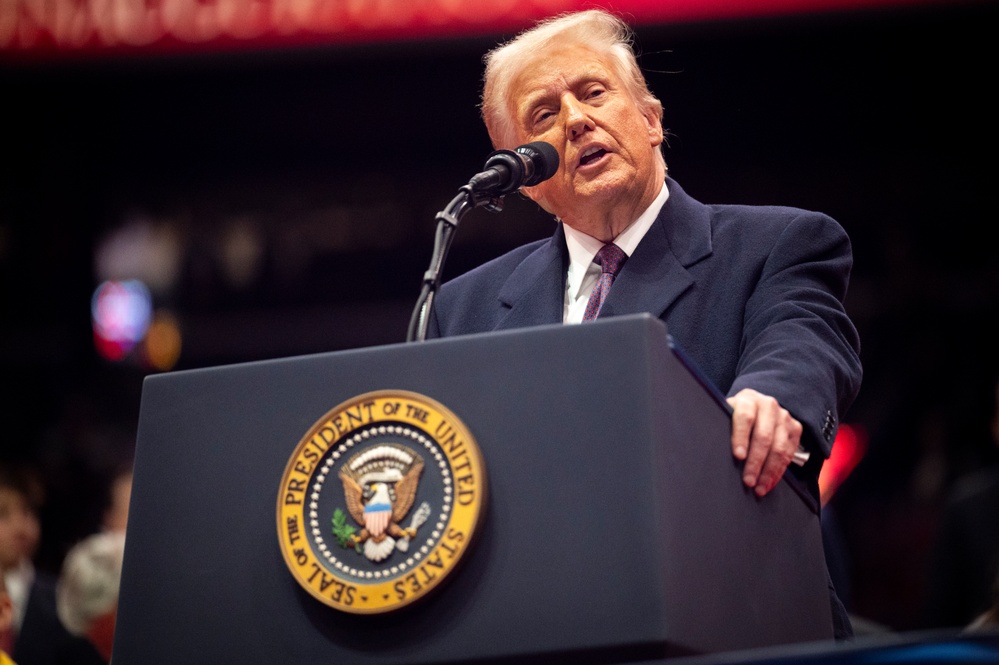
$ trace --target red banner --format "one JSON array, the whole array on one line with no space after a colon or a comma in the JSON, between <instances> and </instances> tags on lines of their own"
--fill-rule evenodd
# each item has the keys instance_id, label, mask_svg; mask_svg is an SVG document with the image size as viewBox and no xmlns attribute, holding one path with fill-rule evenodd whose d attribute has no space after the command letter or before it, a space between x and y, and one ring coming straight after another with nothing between
<instances>
[{"instance_id":1,"label":"red banner","mask_svg":"<svg viewBox=\"0 0 999 665\"><path fill-rule=\"evenodd\" d=\"M545 16L595 6L588 0L0 0L0 53L66 53L195 50L420 39L516 31ZM685 22L917 4L920 0L616 0L602 3L604 7L622 14L631 24Z\"/></svg>"}]
</instances>

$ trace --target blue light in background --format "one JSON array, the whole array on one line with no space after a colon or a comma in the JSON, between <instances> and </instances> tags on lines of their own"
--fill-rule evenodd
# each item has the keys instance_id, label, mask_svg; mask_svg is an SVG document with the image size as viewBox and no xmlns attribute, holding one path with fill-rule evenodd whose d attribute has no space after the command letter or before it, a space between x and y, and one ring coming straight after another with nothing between
<instances>
[{"instance_id":1,"label":"blue light in background","mask_svg":"<svg viewBox=\"0 0 999 665\"><path fill-rule=\"evenodd\" d=\"M102 356L110 360L117 361L122 360L144 337L150 324L152 312L152 298L149 290L144 283L138 280L109 280L100 284L94 292L91 304L92 322L95 338L95 347Z\"/></svg>"}]
</instances>

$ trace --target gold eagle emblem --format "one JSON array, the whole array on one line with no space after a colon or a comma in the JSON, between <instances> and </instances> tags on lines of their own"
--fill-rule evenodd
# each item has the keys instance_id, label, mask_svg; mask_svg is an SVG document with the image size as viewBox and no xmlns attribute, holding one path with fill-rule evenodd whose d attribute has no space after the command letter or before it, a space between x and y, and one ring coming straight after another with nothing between
<instances>
[{"instance_id":1,"label":"gold eagle emblem","mask_svg":"<svg viewBox=\"0 0 999 665\"><path fill-rule=\"evenodd\" d=\"M362 528L347 539L346 546L355 548L371 561L379 562L389 557L395 548L405 553L411 540L430 514L430 507L426 502L422 503L407 528L402 528L401 523L409 513L415 501L420 478L424 465L422 458L413 450L400 444L386 443L371 447L359 452L349 459L338 474L343 484L347 511Z\"/></svg>"}]
</instances>

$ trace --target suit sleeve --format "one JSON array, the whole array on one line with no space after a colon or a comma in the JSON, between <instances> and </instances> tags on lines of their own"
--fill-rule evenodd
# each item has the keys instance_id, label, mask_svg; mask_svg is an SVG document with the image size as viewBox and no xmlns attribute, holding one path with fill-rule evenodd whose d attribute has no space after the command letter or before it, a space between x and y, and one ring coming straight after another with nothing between
<instances>
[{"instance_id":1,"label":"suit sleeve","mask_svg":"<svg viewBox=\"0 0 999 665\"><path fill-rule=\"evenodd\" d=\"M846 232L838 223L824 215L799 211L778 236L763 264L756 286L746 303L741 353L730 395L748 387L775 397L804 427L802 442L819 462L829 455L840 419L858 393L862 373L859 355L859 337L843 306L852 266L852 248Z\"/></svg>"}]
</instances>

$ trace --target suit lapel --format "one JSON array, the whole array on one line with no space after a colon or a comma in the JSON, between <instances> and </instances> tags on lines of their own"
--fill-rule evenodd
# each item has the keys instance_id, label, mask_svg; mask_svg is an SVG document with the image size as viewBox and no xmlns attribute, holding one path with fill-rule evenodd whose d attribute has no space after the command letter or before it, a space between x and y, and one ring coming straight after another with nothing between
<instances>
[{"instance_id":1,"label":"suit lapel","mask_svg":"<svg viewBox=\"0 0 999 665\"><path fill-rule=\"evenodd\" d=\"M686 195L677 183L668 178L669 198L655 221L619 273L601 310L600 317L646 312L660 317L679 296L693 285L694 281L687 268L711 254L710 221L710 209Z\"/></svg>"},{"instance_id":2,"label":"suit lapel","mask_svg":"<svg viewBox=\"0 0 999 665\"><path fill-rule=\"evenodd\" d=\"M674 180L667 179L670 195L656 220L618 275L600 313L600 317L645 312L659 317L683 293L695 283L687 268L711 254L711 209L689 197ZM564 292L568 258L563 228L559 225L549 242L530 255L511 273L499 293L499 299L508 312L498 320L494 329L498 330L561 323L563 318Z\"/></svg>"},{"instance_id":3,"label":"suit lapel","mask_svg":"<svg viewBox=\"0 0 999 665\"><path fill-rule=\"evenodd\" d=\"M504 317L500 319L495 328L497 330L561 323L563 319L564 287L567 265L567 251L562 228L560 224L549 242L530 255L509 276L498 296L502 304L509 309Z\"/></svg>"}]
</instances>

